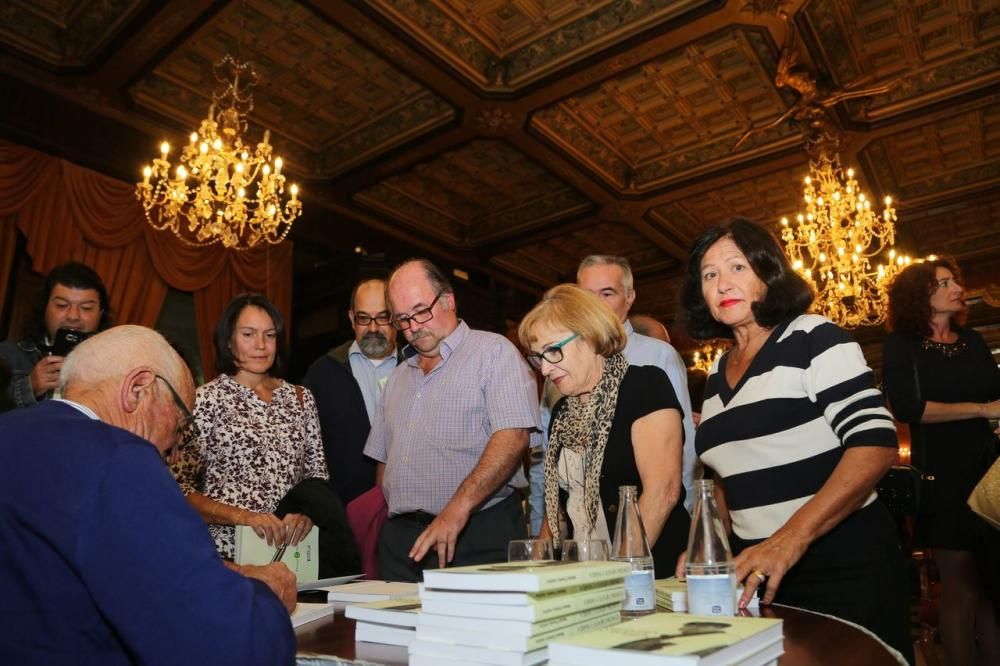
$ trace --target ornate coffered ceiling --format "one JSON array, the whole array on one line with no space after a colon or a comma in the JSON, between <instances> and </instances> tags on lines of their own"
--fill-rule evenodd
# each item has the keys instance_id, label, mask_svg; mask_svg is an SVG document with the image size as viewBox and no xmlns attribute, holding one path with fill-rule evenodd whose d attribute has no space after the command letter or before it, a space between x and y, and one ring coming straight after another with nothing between
<instances>
[{"instance_id":1,"label":"ornate coffered ceiling","mask_svg":"<svg viewBox=\"0 0 1000 666\"><path fill-rule=\"evenodd\" d=\"M710 225L739 214L770 223L799 209L799 187L807 162L796 120L787 121L731 150L746 129L768 125L801 98L773 83L787 32L773 10L780 4L797 26L796 65L815 76L821 100L845 90L893 83L889 93L832 105L830 118L844 131L843 161L860 167L862 186L876 197L891 193L898 203L900 248L915 254L954 253L969 268L977 290L1000 281L1000 0L490 0L190 0L167 3L115 0L0 0L0 134L133 181L161 138L182 141L211 104L214 62L229 51L253 60L259 77L250 126L272 131L272 142L302 186L308 216L293 231L301 267L315 266L325 254L363 245L370 252L424 254L466 272L481 293L515 293L498 318L515 319L546 286L573 278L578 260L593 252L623 254L635 267L639 297L635 308L675 324L676 291L691 240ZM982 321L1000 323L985 305Z\"/></svg>"}]
</instances>

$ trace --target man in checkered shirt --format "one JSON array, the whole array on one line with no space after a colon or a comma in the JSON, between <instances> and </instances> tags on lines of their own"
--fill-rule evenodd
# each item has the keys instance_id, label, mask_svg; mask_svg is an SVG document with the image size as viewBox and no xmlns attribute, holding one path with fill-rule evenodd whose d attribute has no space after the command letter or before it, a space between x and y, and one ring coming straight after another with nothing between
<instances>
[{"instance_id":1,"label":"man in checkered shirt","mask_svg":"<svg viewBox=\"0 0 1000 666\"><path fill-rule=\"evenodd\" d=\"M406 337L405 360L392 372L374 418L364 453L378 461L376 477L385 494L390 512L379 539L379 563L384 579L421 581L423 568L505 561L508 541L527 536L524 515L515 485L524 481L519 469L531 435L539 431L536 384L531 370L513 344L501 335L471 329L458 318L453 290L444 274L427 260L417 259L402 263L389 278L387 293L393 324Z\"/></svg>"}]
</instances>

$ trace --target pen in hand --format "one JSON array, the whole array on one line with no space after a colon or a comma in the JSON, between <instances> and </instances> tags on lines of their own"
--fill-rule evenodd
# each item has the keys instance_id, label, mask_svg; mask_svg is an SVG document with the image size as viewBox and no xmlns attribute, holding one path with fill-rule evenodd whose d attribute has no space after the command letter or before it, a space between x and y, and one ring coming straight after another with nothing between
<instances>
[{"instance_id":1,"label":"pen in hand","mask_svg":"<svg viewBox=\"0 0 1000 666\"><path fill-rule=\"evenodd\" d=\"M287 544L283 544L277 548L275 553L270 563L275 563L281 561L287 548Z\"/></svg>"}]
</instances>

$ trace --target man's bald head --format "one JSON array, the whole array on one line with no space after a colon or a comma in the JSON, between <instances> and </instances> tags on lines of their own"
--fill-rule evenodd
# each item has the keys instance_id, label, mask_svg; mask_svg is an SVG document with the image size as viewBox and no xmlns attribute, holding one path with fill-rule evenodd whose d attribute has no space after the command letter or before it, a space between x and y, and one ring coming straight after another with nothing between
<instances>
[{"instance_id":1,"label":"man's bald head","mask_svg":"<svg viewBox=\"0 0 1000 666\"><path fill-rule=\"evenodd\" d=\"M179 355L159 333L142 326L125 325L108 329L80 343L67 357L60 374L60 389L65 398L91 407L102 421L121 427L151 442L165 454L176 444L175 430L183 411L170 393L171 387L188 410L193 406L194 386L189 370Z\"/></svg>"}]
</instances>

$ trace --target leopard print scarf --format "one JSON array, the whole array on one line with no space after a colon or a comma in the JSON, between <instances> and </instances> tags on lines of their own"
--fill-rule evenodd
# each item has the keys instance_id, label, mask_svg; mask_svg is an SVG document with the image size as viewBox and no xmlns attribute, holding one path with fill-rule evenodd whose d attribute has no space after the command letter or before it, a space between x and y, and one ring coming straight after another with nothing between
<instances>
[{"instance_id":1,"label":"leopard print scarf","mask_svg":"<svg viewBox=\"0 0 1000 666\"><path fill-rule=\"evenodd\" d=\"M599 480L604 454L617 404L619 387L629 364L621 352L606 359L605 366L597 385L585 403L575 396L566 396L566 404L551 426L548 446L544 463L544 492L547 523L557 544L559 539L558 519L559 511L559 482L557 465L560 453L564 447L581 453L585 461L584 501L590 528L595 524L600 503Z\"/></svg>"}]
</instances>

